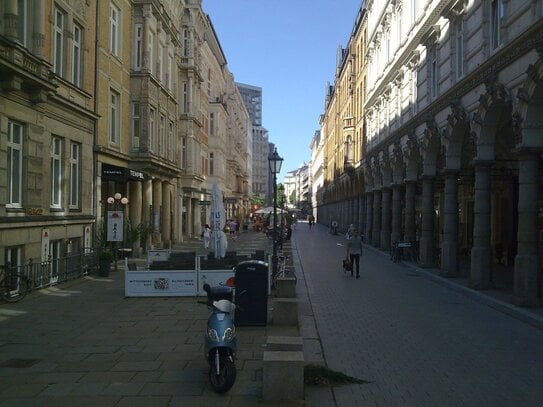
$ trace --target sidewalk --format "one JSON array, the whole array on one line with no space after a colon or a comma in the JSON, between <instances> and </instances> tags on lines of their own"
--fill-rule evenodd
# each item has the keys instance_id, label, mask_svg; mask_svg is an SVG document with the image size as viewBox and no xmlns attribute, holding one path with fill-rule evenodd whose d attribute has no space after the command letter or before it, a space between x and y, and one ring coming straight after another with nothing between
<instances>
[{"instance_id":1,"label":"sidewalk","mask_svg":"<svg viewBox=\"0 0 543 407\"><path fill-rule=\"evenodd\" d=\"M92 275L57 286L33 292L17 304L0 304L0 406L63 406L68 405L87 406L253 406L262 405L285 406L301 404L275 403L262 403L262 361L267 336L282 334L275 326L237 328L238 342L237 378L234 386L225 396L214 393L208 385L207 364L203 354L203 335L209 310L193 297L125 298L124 293L124 263L119 261L119 270L104 278ZM268 250L271 242L263 233L242 232L236 241L229 240L229 250L243 251ZM187 242L185 250L203 250L202 241Z\"/></svg>"}]
</instances>

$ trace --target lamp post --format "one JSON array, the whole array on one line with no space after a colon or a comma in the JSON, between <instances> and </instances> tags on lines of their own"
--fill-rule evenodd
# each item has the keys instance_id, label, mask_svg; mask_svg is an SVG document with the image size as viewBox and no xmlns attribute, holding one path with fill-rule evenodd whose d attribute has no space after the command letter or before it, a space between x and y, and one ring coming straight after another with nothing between
<instances>
[{"instance_id":1,"label":"lamp post","mask_svg":"<svg viewBox=\"0 0 543 407\"><path fill-rule=\"evenodd\" d=\"M278 260L277 255L277 242L278 238L277 231L277 174L280 172L283 158L279 156L276 147L273 153L268 158L270 171L273 175L273 246L272 265L273 275L275 276L277 273Z\"/></svg>"},{"instance_id":2,"label":"lamp post","mask_svg":"<svg viewBox=\"0 0 543 407\"><path fill-rule=\"evenodd\" d=\"M128 202L128 198L123 197L121 193L115 193L113 197L108 197L106 201L114 210L107 210L107 241L114 242L114 263L115 271L119 270L118 269L117 261L118 257L118 253L117 242L122 242L124 239L124 207ZM122 210L118 210L120 204Z\"/></svg>"}]
</instances>

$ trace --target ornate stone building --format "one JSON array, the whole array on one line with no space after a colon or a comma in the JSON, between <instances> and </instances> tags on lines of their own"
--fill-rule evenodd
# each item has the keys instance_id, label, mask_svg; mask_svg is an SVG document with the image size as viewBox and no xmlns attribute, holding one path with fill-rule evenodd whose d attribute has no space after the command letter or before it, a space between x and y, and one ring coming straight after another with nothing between
<instances>
[{"instance_id":1,"label":"ornate stone building","mask_svg":"<svg viewBox=\"0 0 543 407\"><path fill-rule=\"evenodd\" d=\"M0 5L0 263L22 264L34 259L58 258L99 244L109 210L123 211L124 225L123 243L139 252L148 247L172 247L189 237L199 235L202 223L208 221L211 183L219 183L232 215L243 217L248 212L251 150L250 121L209 18L202 9L200 0L122 0L91 2L83 0L5 0ZM139 226L150 232L145 239L127 240L128 231Z\"/></svg>"},{"instance_id":2,"label":"ornate stone building","mask_svg":"<svg viewBox=\"0 0 543 407\"><path fill-rule=\"evenodd\" d=\"M391 1L365 1L367 17L367 86L364 105L364 126L361 167L364 181L363 188L347 188L358 192L353 196L345 195L348 207L364 207L353 216L363 229L366 241L386 251L393 241L416 241L419 249L418 263L424 267L438 267L445 276L467 276L473 287L482 289L507 285L513 290L513 303L528 306L540 305L543 297L542 274L543 192L541 102L543 67L543 3L533 0L509 1L505 0Z\"/></svg>"},{"instance_id":3,"label":"ornate stone building","mask_svg":"<svg viewBox=\"0 0 543 407\"><path fill-rule=\"evenodd\" d=\"M366 44L366 13L362 6L357 15L349 41L345 48L339 47L336 59L336 79L333 85L327 85L325 100L325 111L320 120L319 144L313 143L314 154L322 163L321 168L312 163L312 174L320 174L322 187L313 184L312 189L316 200L312 204L319 222L329 226L332 221L337 221L341 227L345 227L360 217L360 212L363 208L355 197L359 196L364 189L364 177L362 165L364 152L363 145L363 113L366 61L364 57Z\"/></svg>"},{"instance_id":4,"label":"ornate stone building","mask_svg":"<svg viewBox=\"0 0 543 407\"><path fill-rule=\"evenodd\" d=\"M49 2L34 0L5 0L0 3L0 264L21 265L29 261L38 262L62 257L91 245L93 222L93 179L95 174L93 150L96 121L94 90L94 63L95 9L85 0ZM53 268L50 277L55 278Z\"/></svg>"}]
</instances>

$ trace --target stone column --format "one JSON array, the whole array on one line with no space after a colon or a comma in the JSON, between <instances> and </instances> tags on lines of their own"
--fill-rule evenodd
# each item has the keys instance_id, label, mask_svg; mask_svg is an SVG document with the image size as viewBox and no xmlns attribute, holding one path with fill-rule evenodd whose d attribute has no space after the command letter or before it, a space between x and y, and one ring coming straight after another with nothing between
<instances>
[{"instance_id":1,"label":"stone column","mask_svg":"<svg viewBox=\"0 0 543 407\"><path fill-rule=\"evenodd\" d=\"M142 189L143 189L142 194L142 223L145 225L148 232L151 232L153 227L152 222L151 216L152 210L152 179L148 179L143 182ZM152 240L151 233L145 237L144 249L148 249L151 248Z\"/></svg>"},{"instance_id":2,"label":"stone column","mask_svg":"<svg viewBox=\"0 0 543 407\"><path fill-rule=\"evenodd\" d=\"M390 250L391 234L391 202L392 196L390 187L382 187L382 212L381 221L380 244L380 248L383 250Z\"/></svg>"},{"instance_id":3,"label":"stone column","mask_svg":"<svg viewBox=\"0 0 543 407\"><path fill-rule=\"evenodd\" d=\"M391 242L397 242L401 241L401 235L402 237L401 228L401 212L402 186L395 183L392 187L392 210L391 233Z\"/></svg>"},{"instance_id":4,"label":"stone column","mask_svg":"<svg viewBox=\"0 0 543 407\"><path fill-rule=\"evenodd\" d=\"M405 190L405 222L404 241L415 241L416 239L415 205L416 191L416 181L412 180L413 181L406 181Z\"/></svg>"},{"instance_id":5,"label":"stone column","mask_svg":"<svg viewBox=\"0 0 543 407\"><path fill-rule=\"evenodd\" d=\"M33 21L32 44L32 52L35 56L39 58L43 58L44 54L44 50L45 32L44 26L46 18L45 13L45 1L39 0L35 0L32 5L34 14Z\"/></svg>"},{"instance_id":6,"label":"stone column","mask_svg":"<svg viewBox=\"0 0 543 407\"><path fill-rule=\"evenodd\" d=\"M473 247L471 253L471 264L470 283L474 288L483 289L489 287L492 270L491 226L490 219L491 198L490 189L490 170L493 162L485 161L477 161L475 164L475 190L474 213Z\"/></svg>"},{"instance_id":7,"label":"stone column","mask_svg":"<svg viewBox=\"0 0 543 407\"><path fill-rule=\"evenodd\" d=\"M448 170L445 173L443 223L443 241L441 249L441 264L440 266L442 274L449 276L457 276L459 271L458 264L458 231L459 227L458 204L458 171Z\"/></svg>"},{"instance_id":8,"label":"stone column","mask_svg":"<svg viewBox=\"0 0 543 407\"><path fill-rule=\"evenodd\" d=\"M519 186L518 221L518 251L515 257L514 272L514 285L513 302L518 305L530 307L541 306L542 296L538 297L538 290L542 284L540 280L541 260L538 253L540 243L538 233L538 203L541 198L538 184L539 172L539 152L533 151L519 153Z\"/></svg>"},{"instance_id":9,"label":"stone column","mask_svg":"<svg viewBox=\"0 0 543 407\"><path fill-rule=\"evenodd\" d=\"M366 225L364 233L364 240L366 244L371 244L371 240L373 225L373 191L366 193L366 197L365 201L366 203L366 221L365 225Z\"/></svg>"},{"instance_id":10,"label":"stone column","mask_svg":"<svg viewBox=\"0 0 543 407\"><path fill-rule=\"evenodd\" d=\"M422 216L421 223L421 238L419 244L419 251L420 263L422 267L432 267L435 265L434 256L434 205L433 201L434 181L434 177L428 176L423 176L422 183L422 205L421 212Z\"/></svg>"},{"instance_id":11,"label":"stone column","mask_svg":"<svg viewBox=\"0 0 543 407\"><path fill-rule=\"evenodd\" d=\"M360 233L363 234L366 228L365 225L365 199L364 195L360 195L357 200L358 204L358 222L357 224L359 228Z\"/></svg>"},{"instance_id":12,"label":"stone column","mask_svg":"<svg viewBox=\"0 0 543 407\"><path fill-rule=\"evenodd\" d=\"M17 27L17 21L18 15L17 0L4 0L4 34L9 40L14 41L18 40Z\"/></svg>"},{"instance_id":13,"label":"stone column","mask_svg":"<svg viewBox=\"0 0 543 407\"><path fill-rule=\"evenodd\" d=\"M159 247L161 247L162 243L161 227L162 209L162 182L158 179L154 179L152 186L152 197L153 203L152 207L153 243Z\"/></svg>"},{"instance_id":14,"label":"stone column","mask_svg":"<svg viewBox=\"0 0 543 407\"><path fill-rule=\"evenodd\" d=\"M355 227L360 231L360 216L358 207L359 203L358 196L354 198L353 199L353 222Z\"/></svg>"},{"instance_id":15,"label":"stone column","mask_svg":"<svg viewBox=\"0 0 543 407\"><path fill-rule=\"evenodd\" d=\"M162 223L161 227L162 233L162 240L164 244L171 248L171 226L172 228L171 219L171 190L172 185L168 182L162 182Z\"/></svg>"},{"instance_id":16,"label":"stone column","mask_svg":"<svg viewBox=\"0 0 543 407\"><path fill-rule=\"evenodd\" d=\"M135 181L131 181L129 185L130 194L129 199L130 215L130 219L131 227L134 229L138 227L142 221L142 183ZM141 249L140 245L141 241L140 236L134 241L132 249L133 251L133 256L138 257L141 253Z\"/></svg>"},{"instance_id":17,"label":"stone column","mask_svg":"<svg viewBox=\"0 0 543 407\"><path fill-rule=\"evenodd\" d=\"M372 239L372 243L375 247L379 247L380 242L381 222L381 198L382 194L381 190L375 190L373 194L374 197L373 202L373 216Z\"/></svg>"}]
</instances>

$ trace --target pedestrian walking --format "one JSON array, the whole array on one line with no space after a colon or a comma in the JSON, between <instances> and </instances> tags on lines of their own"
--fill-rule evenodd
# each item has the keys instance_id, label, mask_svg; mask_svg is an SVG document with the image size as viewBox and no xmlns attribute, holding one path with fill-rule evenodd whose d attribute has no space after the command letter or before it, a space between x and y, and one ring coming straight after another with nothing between
<instances>
[{"instance_id":1,"label":"pedestrian walking","mask_svg":"<svg viewBox=\"0 0 543 407\"><path fill-rule=\"evenodd\" d=\"M204 229L202 233L202 235L204 243L204 248L208 249L210 245L212 231L208 224L205 224Z\"/></svg>"},{"instance_id":2,"label":"pedestrian walking","mask_svg":"<svg viewBox=\"0 0 543 407\"><path fill-rule=\"evenodd\" d=\"M359 233L356 227L353 231L352 237L347 241L347 252L346 259L350 260L351 266L351 275L352 277L355 270L356 272L356 278L360 278L360 259L362 252L362 241Z\"/></svg>"},{"instance_id":3,"label":"pedestrian walking","mask_svg":"<svg viewBox=\"0 0 543 407\"><path fill-rule=\"evenodd\" d=\"M314 221L314 219L313 215L310 215L308 219L309 224L309 228L311 231Z\"/></svg>"},{"instance_id":4,"label":"pedestrian walking","mask_svg":"<svg viewBox=\"0 0 543 407\"><path fill-rule=\"evenodd\" d=\"M355 227L353 223L351 223L348 228L346 235L347 240L351 239L355 229Z\"/></svg>"}]
</instances>

